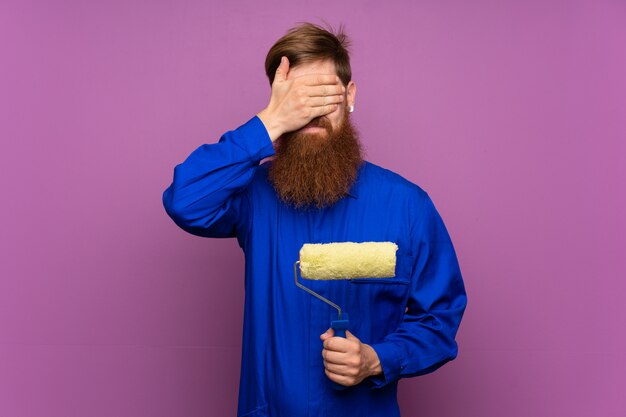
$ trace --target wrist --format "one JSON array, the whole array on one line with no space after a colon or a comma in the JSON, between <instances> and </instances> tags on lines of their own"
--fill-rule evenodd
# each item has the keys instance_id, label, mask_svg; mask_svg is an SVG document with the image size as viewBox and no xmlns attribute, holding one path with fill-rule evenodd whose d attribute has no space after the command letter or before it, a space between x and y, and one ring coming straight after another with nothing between
<instances>
[{"instance_id":1,"label":"wrist","mask_svg":"<svg viewBox=\"0 0 626 417\"><path fill-rule=\"evenodd\" d=\"M367 369L369 376L374 376L381 375L383 372L381 364L377 354L375 350L369 345L365 344L364 347L368 352L367 355L368 359L367 363L368 363Z\"/></svg>"},{"instance_id":2,"label":"wrist","mask_svg":"<svg viewBox=\"0 0 626 417\"><path fill-rule=\"evenodd\" d=\"M267 108L265 108L257 114L259 118L264 125L272 142L279 138L283 133L282 129L281 129L280 125L276 119Z\"/></svg>"}]
</instances>

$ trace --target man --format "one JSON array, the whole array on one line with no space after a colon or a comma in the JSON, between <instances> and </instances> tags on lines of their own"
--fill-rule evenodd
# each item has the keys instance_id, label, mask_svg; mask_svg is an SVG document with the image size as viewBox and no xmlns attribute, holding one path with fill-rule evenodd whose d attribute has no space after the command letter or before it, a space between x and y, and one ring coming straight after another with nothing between
<instances>
[{"instance_id":1,"label":"man","mask_svg":"<svg viewBox=\"0 0 626 417\"><path fill-rule=\"evenodd\" d=\"M455 336L466 305L466 293L452 243L443 222L426 192L401 176L363 160L359 139L349 116L355 105L356 86L351 77L347 38L340 28L338 35L310 23L293 28L269 50L265 66L272 90L269 105L237 129L225 133L216 144L202 145L174 170L173 182L162 195L165 209L178 226L195 235L210 237L236 237L246 257L244 329L238 416L246 416L398 416L397 383L400 378L430 373L458 355ZM337 312L295 286L292 267L303 243L390 241L398 244L396 278L306 282L308 287L337 303L350 313L350 327L346 338L335 337L328 327ZM342 390L334 389L333 383L348 387Z\"/></svg>"}]
</instances>

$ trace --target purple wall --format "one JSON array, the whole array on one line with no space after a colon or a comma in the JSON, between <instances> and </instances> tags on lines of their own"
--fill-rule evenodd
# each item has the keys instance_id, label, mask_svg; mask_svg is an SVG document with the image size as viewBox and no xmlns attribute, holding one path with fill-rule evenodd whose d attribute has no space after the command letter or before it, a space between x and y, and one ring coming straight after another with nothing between
<instances>
[{"instance_id":1,"label":"purple wall","mask_svg":"<svg viewBox=\"0 0 626 417\"><path fill-rule=\"evenodd\" d=\"M234 240L206 240L184 233L165 215L160 195L171 180L173 168L201 143L214 143L223 132L244 123L266 105L270 91L262 69L265 54L274 41L299 20L344 22L353 40L353 69L358 88L355 117L372 162L388 167L422 186L433 198L456 245L470 300L459 334L460 356L434 374L401 382L400 401L405 416L435 417L626 416L626 337L625 333L626 205L626 4L622 1L404 1L395 3L344 1L217 2L205 1L123 1L111 2L3 0L0 4L0 191L0 417L234 416L239 372L243 290L243 256Z\"/></svg>"}]
</instances>

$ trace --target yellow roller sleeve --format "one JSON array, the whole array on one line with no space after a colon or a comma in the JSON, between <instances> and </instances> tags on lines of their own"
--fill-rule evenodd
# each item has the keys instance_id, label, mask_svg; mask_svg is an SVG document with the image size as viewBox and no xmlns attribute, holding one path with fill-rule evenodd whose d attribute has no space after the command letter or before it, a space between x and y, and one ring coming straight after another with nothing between
<instances>
[{"instance_id":1,"label":"yellow roller sleeve","mask_svg":"<svg viewBox=\"0 0 626 417\"><path fill-rule=\"evenodd\" d=\"M304 244L299 252L301 276L306 279L325 280L360 278L389 278L395 276L396 254L398 247L394 242L336 242L338 243L315 244Z\"/></svg>"}]
</instances>

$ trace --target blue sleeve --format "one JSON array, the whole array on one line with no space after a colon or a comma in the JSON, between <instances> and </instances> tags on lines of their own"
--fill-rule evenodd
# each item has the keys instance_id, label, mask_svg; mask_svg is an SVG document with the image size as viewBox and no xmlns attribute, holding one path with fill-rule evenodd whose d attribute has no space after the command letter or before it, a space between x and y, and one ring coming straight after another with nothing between
<instances>
[{"instance_id":1,"label":"blue sleeve","mask_svg":"<svg viewBox=\"0 0 626 417\"><path fill-rule=\"evenodd\" d=\"M426 193L411 230L413 237L416 256L412 272L410 291L404 317L396 331L388 335L382 342L371 345L378 355L384 374L370 378L373 388L378 388L402 378L426 374L434 371L457 356L458 349L455 337L467 303L467 298L462 277L454 248L446 228L430 197Z\"/></svg>"},{"instance_id":2,"label":"blue sleeve","mask_svg":"<svg viewBox=\"0 0 626 417\"><path fill-rule=\"evenodd\" d=\"M256 116L237 129L225 133L216 144L203 144L190 154L185 161L175 167L172 184L164 191L162 199L166 212L179 227L192 234L205 237L238 237L240 246L243 246L249 226L248 214L250 202L245 188L251 183L260 160L274 154L273 144L261 120Z\"/></svg>"}]
</instances>

